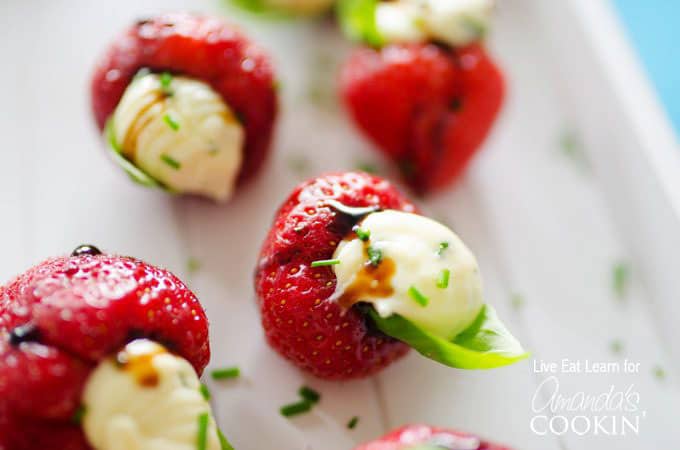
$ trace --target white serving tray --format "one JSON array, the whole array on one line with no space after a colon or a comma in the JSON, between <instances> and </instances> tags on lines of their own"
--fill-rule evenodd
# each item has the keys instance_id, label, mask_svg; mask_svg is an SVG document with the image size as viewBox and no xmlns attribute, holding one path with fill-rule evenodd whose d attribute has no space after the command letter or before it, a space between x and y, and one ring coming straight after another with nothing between
<instances>
[{"instance_id":1,"label":"white serving tray","mask_svg":"<svg viewBox=\"0 0 680 450\"><path fill-rule=\"evenodd\" d=\"M88 0L5 0L0 3L0 48L2 52L0 126L3 148L0 169L0 279L4 281L46 256L67 253L79 243L93 243L109 251L134 255L173 270L190 284L206 307L212 323L213 366L240 365L243 379L221 384L210 382L220 425L239 450L290 449L346 450L395 426L410 422L425 422L472 431L523 450L577 450L677 448L680 440L676 409L680 396L678 377L680 301L680 153L669 126L637 64L607 1L600 0L499 0L497 27L489 43L507 74L510 92L502 116L484 149L458 186L423 203L424 209L450 222L479 257L489 301L533 354L532 360L490 372L466 372L448 369L413 354L371 380L332 384L309 378L278 357L264 344L250 280L259 247L276 207L296 182L323 171L355 168L360 161L381 162L333 102L334 67L351 48L327 24L264 22L229 10L210 0L121 0L105 3ZM178 8L223 14L240 23L273 54L283 83L283 105L274 154L264 171L227 206L216 206L199 200L175 198L134 186L107 159L90 117L87 88L94 59L116 32L141 15ZM634 385L645 413L639 436L539 436L529 428L532 396L546 375L533 373L533 359L550 361L568 358L597 361L629 360L641 363L639 374L558 375L564 392L595 394ZM313 413L290 421L278 416L278 406L293 400L303 382L323 392L323 400ZM631 272L626 298L619 300L612 290L611 272L616 261L627 261ZM566 131L582 139L587 163L564 153L559 139ZM202 270L189 275L185 263L192 257L201 262ZM292 170L291 159L308 158L307 170ZM362 418L356 430L345 430L345 423L355 414ZM610 351L614 340L624 345L620 355ZM514 293L525 299L521 307L512 307ZM657 366L665 369L665 379L653 376Z\"/></svg>"}]
</instances>

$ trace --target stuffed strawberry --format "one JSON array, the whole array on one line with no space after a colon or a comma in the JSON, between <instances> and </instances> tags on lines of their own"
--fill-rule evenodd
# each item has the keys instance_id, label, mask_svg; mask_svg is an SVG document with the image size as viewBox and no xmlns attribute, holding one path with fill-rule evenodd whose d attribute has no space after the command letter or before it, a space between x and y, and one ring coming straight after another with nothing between
<instances>
[{"instance_id":1,"label":"stuffed strawberry","mask_svg":"<svg viewBox=\"0 0 680 450\"><path fill-rule=\"evenodd\" d=\"M483 302L478 266L473 255L456 235L444 225L418 214L414 205L385 180L368 174L349 172L320 177L299 185L280 208L262 248L255 276L255 286L266 337L271 346L299 367L321 378L334 379L358 378L373 374L405 354L410 346L424 355L449 366L469 369L490 368L512 363L526 357L526 353L496 317L494 310Z\"/></svg>"},{"instance_id":2,"label":"stuffed strawberry","mask_svg":"<svg viewBox=\"0 0 680 450\"><path fill-rule=\"evenodd\" d=\"M80 246L71 256L52 258L32 268L0 288L0 450L57 449L71 450L129 448L160 449L164 448L193 449L197 439L204 439L207 449L221 449L220 436L198 380L210 357L207 318L197 298L180 280L170 273L133 258L103 254L93 246Z\"/></svg>"},{"instance_id":3,"label":"stuffed strawberry","mask_svg":"<svg viewBox=\"0 0 680 450\"><path fill-rule=\"evenodd\" d=\"M201 195L220 201L228 199L238 184L250 177L261 167L268 153L277 111L275 81L269 57L236 29L215 18L178 13L161 15L138 21L116 39L98 63L91 84L92 107L98 127L106 133L114 160L136 181L144 185L162 187L172 192Z\"/></svg>"},{"instance_id":4,"label":"stuffed strawberry","mask_svg":"<svg viewBox=\"0 0 680 450\"><path fill-rule=\"evenodd\" d=\"M359 0L340 0L340 18L346 31L353 37L369 45L356 50L346 63L341 73L341 94L356 123L381 151L397 163L405 180L417 192L424 193L447 186L458 177L487 136L500 109L504 95L503 76L479 41L485 32L491 11L492 0L405 0L391 1Z\"/></svg>"},{"instance_id":5,"label":"stuffed strawberry","mask_svg":"<svg viewBox=\"0 0 680 450\"><path fill-rule=\"evenodd\" d=\"M456 431L422 425L403 426L375 441L358 446L355 450L512 450L508 447L499 445L484 441L473 435Z\"/></svg>"}]
</instances>

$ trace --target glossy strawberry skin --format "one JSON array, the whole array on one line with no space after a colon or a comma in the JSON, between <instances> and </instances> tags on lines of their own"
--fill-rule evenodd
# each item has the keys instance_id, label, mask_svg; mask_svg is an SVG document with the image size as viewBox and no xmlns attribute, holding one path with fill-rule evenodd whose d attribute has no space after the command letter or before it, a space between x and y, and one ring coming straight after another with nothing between
<instances>
[{"instance_id":1,"label":"glossy strawberry skin","mask_svg":"<svg viewBox=\"0 0 680 450\"><path fill-rule=\"evenodd\" d=\"M156 72L167 72L189 76L207 82L218 93L242 121L246 135L243 163L238 181L243 181L256 173L266 159L269 149L277 113L277 104L273 69L268 55L235 28L227 25L219 19L182 13L171 13L140 20L118 37L97 64L91 83L91 99L93 112L98 126L102 130L118 104L131 80L140 69L146 68Z\"/></svg>"},{"instance_id":2,"label":"glossy strawberry skin","mask_svg":"<svg viewBox=\"0 0 680 450\"><path fill-rule=\"evenodd\" d=\"M364 173L343 173L323 176L304 183L297 187L280 208L262 248L255 276L255 287L262 316L262 323L268 343L281 354L302 369L322 378L338 380L363 377L373 374L405 354L409 347L373 329L363 313L356 307L346 310L329 298L335 290L336 278L331 267L310 267L311 262L331 258L339 242L352 230L353 220L324 203L330 198L348 206L362 207L375 205L387 209L414 211L414 206L387 181Z\"/></svg>"},{"instance_id":3,"label":"glossy strawberry skin","mask_svg":"<svg viewBox=\"0 0 680 450\"><path fill-rule=\"evenodd\" d=\"M380 49L360 48L350 57L341 74L341 94L356 123L377 147L400 166L404 178L415 191L424 193L445 187L458 178L489 132L501 107L504 95L504 81L501 73L480 45L473 45L453 50L430 44L390 45Z\"/></svg>"},{"instance_id":4,"label":"glossy strawberry skin","mask_svg":"<svg viewBox=\"0 0 680 450\"><path fill-rule=\"evenodd\" d=\"M442 443L446 442L447 438L475 438L471 434L440 428L423 425L408 425L395 430L375 441L358 446L353 450L406 450L430 443L431 444L438 442ZM477 450L513 450L508 447L495 444L479 440L480 445ZM441 446L433 446L435 448L444 450L447 447Z\"/></svg>"},{"instance_id":5,"label":"glossy strawberry skin","mask_svg":"<svg viewBox=\"0 0 680 450\"><path fill-rule=\"evenodd\" d=\"M158 341L189 361L200 374L210 358L207 318L198 300L180 280L170 273L132 258L107 255L84 255L73 257L52 258L32 268L0 288L0 450L22 450L36 447L37 442L46 442L41 448L85 448L81 430L71 420L79 405L83 387L91 371L99 361L113 354L134 338L147 337Z\"/></svg>"}]
</instances>

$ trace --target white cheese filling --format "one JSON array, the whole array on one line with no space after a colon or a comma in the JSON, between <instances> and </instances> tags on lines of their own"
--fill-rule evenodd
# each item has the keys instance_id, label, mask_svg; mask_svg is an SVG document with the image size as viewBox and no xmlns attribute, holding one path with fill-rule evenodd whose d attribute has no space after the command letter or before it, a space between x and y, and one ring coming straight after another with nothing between
<instances>
[{"instance_id":1,"label":"white cheese filling","mask_svg":"<svg viewBox=\"0 0 680 450\"><path fill-rule=\"evenodd\" d=\"M398 314L426 330L443 338L451 339L471 325L483 306L482 283L475 257L455 233L445 226L433 220L419 215L391 210L369 214L358 226L360 231L351 235L339 244L333 257L340 262L333 267L338 282L333 298L340 302L349 291L356 301L370 302L381 317ZM381 271L372 270L369 255L377 252L381 255L381 264L393 265L394 272L389 279L371 280L368 285L374 287L381 283L388 283L391 291L363 289L357 296L357 282ZM359 239L359 234L370 233L367 241Z\"/></svg>"},{"instance_id":2,"label":"white cheese filling","mask_svg":"<svg viewBox=\"0 0 680 450\"><path fill-rule=\"evenodd\" d=\"M376 9L376 26L379 32L387 42L419 42L429 40L437 40L453 46L462 46L480 39L488 28L494 4L493 0L399 0L388 2L380 2Z\"/></svg>"},{"instance_id":3,"label":"white cheese filling","mask_svg":"<svg viewBox=\"0 0 680 450\"><path fill-rule=\"evenodd\" d=\"M112 117L111 127L117 144L124 156L148 174L175 192L203 195L218 201L227 200L232 194L243 159L244 129L222 98L205 83L185 77L153 74L146 74L135 78L127 88Z\"/></svg>"},{"instance_id":4,"label":"white cheese filling","mask_svg":"<svg viewBox=\"0 0 680 450\"><path fill-rule=\"evenodd\" d=\"M265 0L265 3L274 8L300 14L316 14L328 10L335 2L335 0Z\"/></svg>"},{"instance_id":5,"label":"white cheese filling","mask_svg":"<svg viewBox=\"0 0 680 450\"><path fill-rule=\"evenodd\" d=\"M201 393L199 380L192 366L184 359L170 354L160 345L148 340L137 340L127 345L115 360L111 358L99 363L87 381L83 397L84 414L82 424L88 442L97 450L196 450L199 431L199 415L209 414L206 438L206 450L220 450L220 445L216 425L208 402Z\"/></svg>"}]
</instances>

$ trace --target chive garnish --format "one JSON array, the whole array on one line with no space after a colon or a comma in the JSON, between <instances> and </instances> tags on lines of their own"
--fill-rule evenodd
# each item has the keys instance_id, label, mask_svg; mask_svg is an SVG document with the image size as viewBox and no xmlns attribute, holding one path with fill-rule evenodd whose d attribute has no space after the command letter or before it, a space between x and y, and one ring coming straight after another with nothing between
<instances>
[{"instance_id":1,"label":"chive garnish","mask_svg":"<svg viewBox=\"0 0 680 450\"><path fill-rule=\"evenodd\" d=\"M625 297L626 292L628 283L629 275L629 268L627 264L622 262L618 262L620 263L615 264L612 270L612 287L616 295L620 298Z\"/></svg>"},{"instance_id":2,"label":"chive garnish","mask_svg":"<svg viewBox=\"0 0 680 450\"><path fill-rule=\"evenodd\" d=\"M420 305L424 307L429 303L429 299L418 290L415 286L411 286L408 290L408 293L410 297L414 300Z\"/></svg>"},{"instance_id":3,"label":"chive garnish","mask_svg":"<svg viewBox=\"0 0 680 450\"><path fill-rule=\"evenodd\" d=\"M350 429L354 429L357 425L359 421L359 417L357 416L355 416L351 418L347 424L347 428Z\"/></svg>"},{"instance_id":4,"label":"chive garnish","mask_svg":"<svg viewBox=\"0 0 680 450\"><path fill-rule=\"evenodd\" d=\"M222 432L219 428L217 430L218 438L220 442L221 450L234 450L233 446L231 445Z\"/></svg>"},{"instance_id":5,"label":"chive garnish","mask_svg":"<svg viewBox=\"0 0 680 450\"><path fill-rule=\"evenodd\" d=\"M80 405L73 414L71 419L72 423L77 424L81 424L86 412L86 408L84 405Z\"/></svg>"},{"instance_id":6,"label":"chive garnish","mask_svg":"<svg viewBox=\"0 0 680 450\"><path fill-rule=\"evenodd\" d=\"M163 117L164 122L174 131L178 131L180 127L179 123L168 113L166 113Z\"/></svg>"},{"instance_id":7,"label":"chive garnish","mask_svg":"<svg viewBox=\"0 0 680 450\"><path fill-rule=\"evenodd\" d=\"M205 384L201 384L199 390L200 388L200 391L205 400L208 401L211 399L211 394L208 388Z\"/></svg>"},{"instance_id":8,"label":"chive garnish","mask_svg":"<svg viewBox=\"0 0 680 450\"><path fill-rule=\"evenodd\" d=\"M359 239L364 242L368 241L370 238L370 230L365 230L357 226L356 225L353 229L353 230Z\"/></svg>"},{"instance_id":9,"label":"chive garnish","mask_svg":"<svg viewBox=\"0 0 680 450\"><path fill-rule=\"evenodd\" d=\"M441 272L437 281L437 287L441 289L445 289L448 287L450 276L450 270L448 269L443 269Z\"/></svg>"},{"instance_id":10,"label":"chive garnish","mask_svg":"<svg viewBox=\"0 0 680 450\"><path fill-rule=\"evenodd\" d=\"M169 166L178 171L181 167L181 163L170 156L166 154L161 154L160 159Z\"/></svg>"},{"instance_id":11,"label":"chive garnish","mask_svg":"<svg viewBox=\"0 0 680 450\"><path fill-rule=\"evenodd\" d=\"M173 80L173 75L168 72L164 72L160 75L159 79L163 93L167 95L172 95L171 86L171 84Z\"/></svg>"},{"instance_id":12,"label":"chive garnish","mask_svg":"<svg viewBox=\"0 0 680 450\"><path fill-rule=\"evenodd\" d=\"M306 386L302 386L298 392L301 398L313 404L318 403L320 400L321 396L318 392L313 389Z\"/></svg>"},{"instance_id":13,"label":"chive garnish","mask_svg":"<svg viewBox=\"0 0 680 450\"><path fill-rule=\"evenodd\" d=\"M666 374L664 369L660 366L658 365L654 367L653 372L654 376L659 380L661 380L665 379Z\"/></svg>"},{"instance_id":14,"label":"chive garnish","mask_svg":"<svg viewBox=\"0 0 680 450\"><path fill-rule=\"evenodd\" d=\"M201 268L201 264L197 259L193 258L189 258L187 261L186 265L186 269L189 274L192 274L197 272Z\"/></svg>"},{"instance_id":15,"label":"chive garnish","mask_svg":"<svg viewBox=\"0 0 680 450\"><path fill-rule=\"evenodd\" d=\"M370 264L375 267L379 265L382 260L383 256L381 250L371 246L369 246L366 251L367 251L368 256Z\"/></svg>"},{"instance_id":16,"label":"chive garnish","mask_svg":"<svg viewBox=\"0 0 680 450\"><path fill-rule=\"evenodd\" d=\"M286 417L290 417L311 411L312 403L307 400L303 400L298 402L289 404L284 406L280 408L280 412L282 416Z\"/></svg>"},{"instance_id":17,"label":"chive garnish","mask_svg":"<svg viewBox=\"0 0 680 450\"><path fill-rule=\"evenodd\" d=\"M445 250L449 247L449 243L447 242L441 242L437 251L437 255L441 256Z\"/></svg>"},{"instance_id":18,"label":"chive garnish","mask_svg":"<svg viewBox=\"0 0 680 450\"><path fill-rule=\"evenodd\" d=\"M328 266L336 265L340 264L340 260L338 259L331 259L327 260L320 260L314 261L311 263L311 267L313 268L317 267Z\"/></svg>"},{"instance_id":19,"label":"chive garnish","mask_svg":"<svg viewBox=\"0 0 680 450\"><path fill-rule=\"evenodd\" d=\"M216 369L211 372L211 377L215 380L219 380L237 378L240 376L240 369L235 366L226 368Z\"/></svg>"},{"instance_id":20,"label":"chive garnish","mask_svg":"<svg viewBox=\"0 0 680 450\"><path fill-rule=\"evenodd\" d=\"M197 447L197 450L206 450L207 446L207 435L209 420L209 415L206 411L206 413L199 414L198 419Z\"/></svg>"}]
</instances>

